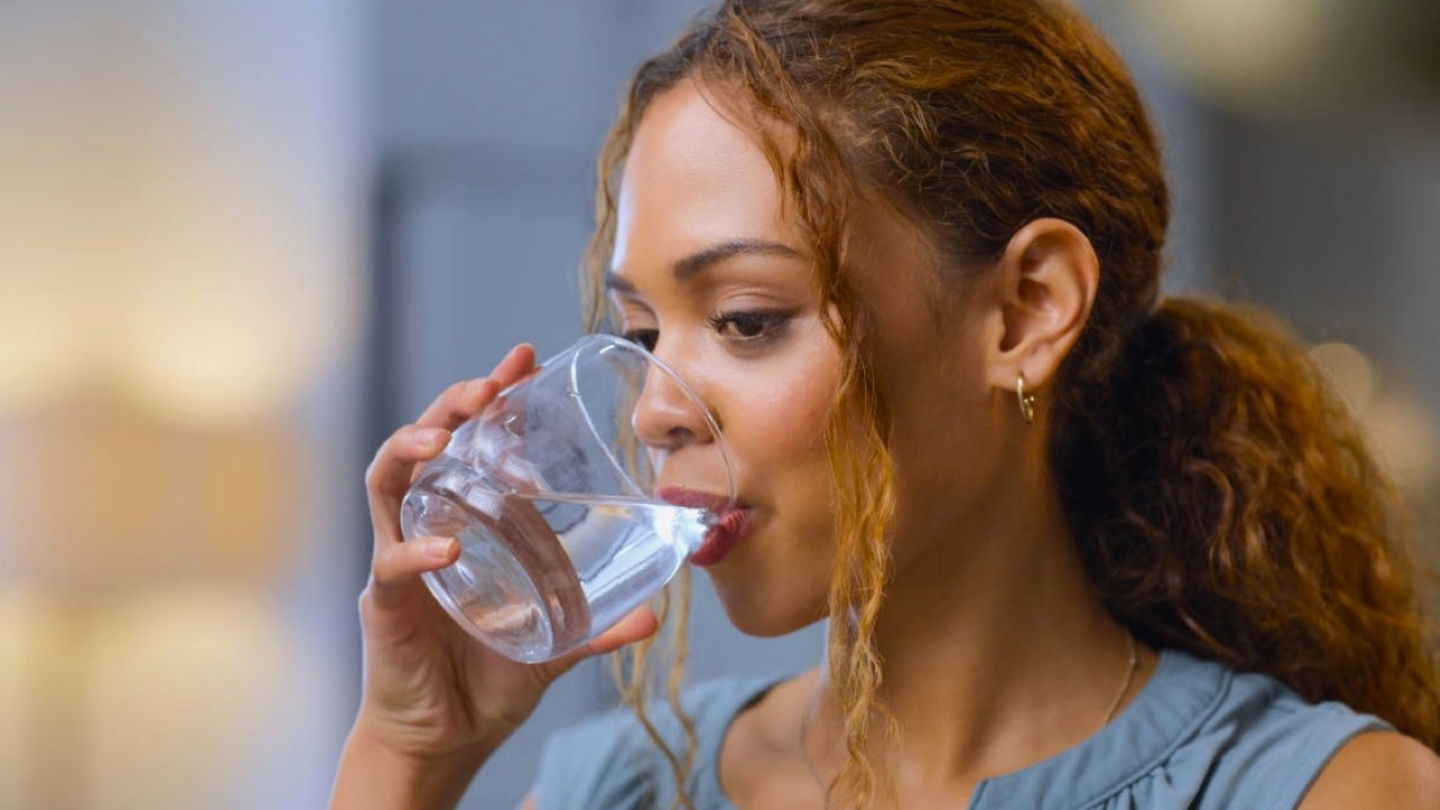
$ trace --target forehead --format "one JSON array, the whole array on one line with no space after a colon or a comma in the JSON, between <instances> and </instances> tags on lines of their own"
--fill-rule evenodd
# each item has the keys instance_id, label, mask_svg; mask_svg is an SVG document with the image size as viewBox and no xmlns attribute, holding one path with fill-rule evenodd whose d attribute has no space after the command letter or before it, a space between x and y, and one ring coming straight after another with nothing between
<instances>
[{"instance_id":1,"label":"forehead","mask_svg":"<svg viewBox=\"0 0 1440 810\"><path fill-rule=\"evenodd\" d=\"M725 118L692 80L685 80L654 98L641 119L626 160L618 197L614 269L627 274L669 261L682 253L739 237L766 238L800 246L780 218L780 193L773 171L751 133Z\"/></svg>"}]
</instances>

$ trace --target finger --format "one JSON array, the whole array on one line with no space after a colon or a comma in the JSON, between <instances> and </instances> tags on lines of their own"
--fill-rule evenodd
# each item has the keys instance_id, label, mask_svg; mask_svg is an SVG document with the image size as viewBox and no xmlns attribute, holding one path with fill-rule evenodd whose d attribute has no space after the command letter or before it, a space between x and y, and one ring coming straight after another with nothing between
<instances>
[{"instance_id":1,"label":"finger","mask_svg":"<svg viewBox=\"0 0 1440 810\"><path fill-rule=\"evenodd\" d=\"M424 411L416 421L417 425L453 430L477 414L494 399L495 395L503 386L491 376L456 382L440 394Z\"/></svg>"},{"instance_id":2,"label":"finger","mask_svg":"<svg viewBox=\"0 0 1440 810\"><path fill-rule=\"evenodd\" d=\"M453 430L478 414L493 401L500 390L538 371L534 364L535 355L533 345L522 343L512 348L488 376L455 384L432 403L421 416L416 424ZM410 470L406 486L412 485L422 472L424 467L417 465Z\"/></svg>"},{"instance_id":3,"label":"finger","mask_svg":"<svg viewBox=\"0 0 1440 810\"><path fill-rule=\"evenodd\" d=\"M533 367L534 349L527 342L514 347L496 366L488 376L454 384L433 401L416 421L418 425L438 427L452 430L477 414L493 399L498 391L521 379Z\"/></svg>"},{"instance_id":4,"label":"finger","mask_svg":"<svg viewBox=\"0 0 1440 810\"><path fill-rule=\"evenodd\" d=\"M387 546L376 553L372 562L371 580L377 597L392 592L398 587L412 582L424 572L441 569L453 564L460 555L459 542L453 537L418 537L408 541Z\"/></svg>"},{"instance_id":5,"label":"finger","mask_svg":"<svg viewBox=\"0 0 1440 810\"><path fill-rule=\"evenodd\" d=\"M376 555L383 547L401 543L399 520L400 505L424 462L434 458L443 450L451 431L478 413L493 400L499 390L534 371L534 348L527 342L514 347L496 366L490 377L458 382L446 389L426 410L416 424L401 428L382 444L366 473L367 499L375 536ZM426 429L444 431L440 433L424 433Z\"/></svg>"},{"instance_id":6,"label":"finger","mask_svg":"<svg viewBox=\"0 0 1440 810\"><path fill-rule=\"evenodd\" d=\"M367 499L378 548L386 540L398 542L398 520L399 504L410 484L412 470L420 463L432 459L443 451L450 437L449 431L441 428L424 428L414 425L406 425L397 430L381 445L366 472Z\"/></svg>"},{"instance_id":7,"label":"finger","mask_svg":"<svg viewBox=\"0 0 1440 810\"><path fill-rule=\"evenodd\" d=\"M582 647L555 660L535 665L541 668L545 682L552 682L585 658L611 652L623 646L646 638L654 634L658 628L658 620L652 609L646 604L633 610L614 625Z\"/></svg>"},{"instance_id":8,"label":"finger","mask_svg":"<svg viewBox=\"0 0 1440 810\"><path fill-rule=\"evenodd\" d=\"M512 348L510 352L498 363L489 376L501 383L502 387L512 384L525 376L534 369L535 353L533 345L526 343L521 343Z\"/></svg>"},{"instance_id":9,"label":"finger","mask_svg":"<svg viewBox=\"0 0 1440 810\"><path fill-rule=\"evenodd\" d=\"M587 657L611 652L625 645L639 641L654 634L658 628L658 620L652 608L647 605L642 605L629 613L613 626L581 648L583 656Z\"/></svg>"}]
</instances>

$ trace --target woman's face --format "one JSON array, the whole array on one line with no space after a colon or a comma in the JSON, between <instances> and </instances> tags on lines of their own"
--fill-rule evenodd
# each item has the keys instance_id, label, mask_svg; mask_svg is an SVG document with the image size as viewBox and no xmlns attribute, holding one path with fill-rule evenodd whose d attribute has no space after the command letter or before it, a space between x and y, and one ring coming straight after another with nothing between
<instances>
[{"instance_id":1,"label":"woman's face","mask_svg":"<svg viewBox=\"0 0 1440 810\"><path fill-rule=\"evenodd\" d=\"M745 535L721 561L706 568L732 622L744 632L765 637L788 633L824 617L833 557L831 479L822 428L842 370L840 350L822 324L818 291L797 229L781 219L780 193L771 167L751 136L711 108L692 82L684 82L654 98L637 129L619 188L615 246L608 286L622 318L622 330L673 366L710 407L732 451L739 501L751 510ZM876 353L883 391L898 421L894 450L901 472L895 563L902 568L940 534L939 528L967 499L955 494L978 465L955 453L960 441L983 453L985 421L964 418L987 403L977 370L961 347L979 342L963 328L938 331L926 297L933 295L918 238L894 218L867 209L850 234L857 289L877 313ZM685 438L668 463L713 464L718 451L701 424L649 424L648 430ZM680 411L654 408L647 417L658 421Z\"/></svg>"}]
</instances>

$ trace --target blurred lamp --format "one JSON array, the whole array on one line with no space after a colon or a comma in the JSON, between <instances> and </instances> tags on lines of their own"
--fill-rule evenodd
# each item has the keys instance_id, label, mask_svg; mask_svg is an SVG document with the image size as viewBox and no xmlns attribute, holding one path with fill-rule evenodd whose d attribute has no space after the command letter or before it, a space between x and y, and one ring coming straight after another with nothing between
<instances>
[{"instance_id":1,"label":"blurred lamp","mask_svg":"<svg viewBox=\"0 0 1440 810\"><path fill-rule=\"evenodd\" d=\"M1226 96L1254 99L1285 87L1319 60L1338 20L1336 0L1116 0L1107 0L1136 36L1146 41L1153 51L1194 84Z\"/></svg>"}]
</instances>

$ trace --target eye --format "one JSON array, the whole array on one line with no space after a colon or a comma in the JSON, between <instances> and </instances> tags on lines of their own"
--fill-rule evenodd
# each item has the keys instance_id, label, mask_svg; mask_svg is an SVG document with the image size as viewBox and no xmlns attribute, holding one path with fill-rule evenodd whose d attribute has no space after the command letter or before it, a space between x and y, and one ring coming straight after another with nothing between
<instances>
[{"instance_id":1,"label":"eye","mask_svg":"<svg viewBox=\"0 0 1440 810\"><path fill-rule=\"evenodd\" d=\"M639 329L623 332L622 337L642 346L647 350L653 352L658 341L658 337L659 331L655 329Z\"/></svg>"},{"instance_id":2,"label":"eye","mask_svg":"<svg viewBox=\"0 0 1440 810\"><path fill-rule=\"evenodd\" d=\"M710 328L734 342L749 347L756 347L770 343L782 337L784 328L794 315L789 312L755 311L733 311L724 313L715 313L707 316L706 321ZM623 331L621 336L653 352L658 343L659 329L648 328Z\"/></svg>"},{"instance_id":3,"label":"eye","mask_svg":"<svg viewBox=\"0 0 1440 810\"><path fill-rule=\"evenodd\" d=\"M758 344L772 341L778 338L791 317L790 313L766 311L733 311L726 313L714 313L707 318L709 324L716 332L724 334L727 326L732 327L735 338L739 343Z\"/></svg>"}]
</instances>

